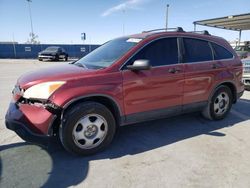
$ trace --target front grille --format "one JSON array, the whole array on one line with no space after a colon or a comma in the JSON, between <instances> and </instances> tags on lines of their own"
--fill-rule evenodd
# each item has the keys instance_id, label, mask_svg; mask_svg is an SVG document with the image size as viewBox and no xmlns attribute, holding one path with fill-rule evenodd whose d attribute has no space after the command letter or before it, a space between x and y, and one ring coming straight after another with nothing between
<instances>
[{"instance_id":1,"label":"front grille","mask_svg":"<svg viewBox=\"0 0 250 188\"><path fill-rule=\"evenodd\" d=\"M22 98L24 91L23 89L16 85L12 91L14 101L16 101L16 102L20 100L20 98Z\"/></svg>"}]
</instances>

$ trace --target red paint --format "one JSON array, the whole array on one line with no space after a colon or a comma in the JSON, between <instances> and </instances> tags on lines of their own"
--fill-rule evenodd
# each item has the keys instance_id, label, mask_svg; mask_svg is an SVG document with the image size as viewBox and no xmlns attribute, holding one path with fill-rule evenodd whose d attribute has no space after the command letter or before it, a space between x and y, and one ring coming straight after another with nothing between
<instances>
[{"instance_id":1,"label":"red paint","mask_svg":"<svg viewBox=\"0 0 250 188\"><path fill-rule=\"evenodd\" d=\"M29 125L31 125L33 129L37 130L38 133L47 134L50 123L53 119L54 116L40 105L35 105L23 104L21 105L20 106L20 110L23 114L23 118L25 118L28 123L29 121Z\"/></svg>"},{"instance_id":2,"label":"red paint","mask_svg":"<svg viewBox=\"0 0 250 188\"><path fill-rule=\"evenodd\" d=\"M151 34L146 33L132 36L133 37L144 37L144 39L129 51L115 63L106 69L98 70L88 70L72 65L60 65L26 74L19 79L17 84L22 88L26 89L36 84L48 81L66 81L66 84L61 87L48 99L62 108L69 102L79 97L90 95L105 95L114 99L121 111L121 116L125 116L130 114L176 106L180 106L184 104L190 104L195 102L206 101L215 87L220 83L226 81L232 82L236 87L238 93L244 90L244 86L241 82L242 72L242 65L240 59L236 58L232 60L185 64L179 64L167 66L155 67L147 71L133 72L128 70L120 71L120 67L139 49L149 42L162 37L180 36L193 37L207 40L218 43L226 48L230 51L237 57L237 55L225 40L221 38L212 36L189 33L171 32ZM46 134L53 115L43 108L26 104L20 104L20 109L31 124L31 126L36 127L41 133ZM167 71L171 68L177 68L181 71L173 75ZM213 69L211 65L214 64L218 65L218 69ZM13 97L16 99L19 97Z\"/></svg>"},{"instance_id":3,"label":"red paint","mask_svg":"<svg viewBox=\"0 0 250 188\"><path fill-rule=\"evenodd\" d=\"M124 99L124 103L125 113L128 114L138 113L139 112L165 108L174 106L181 105L183 92L184 76L183 64L178 64L180 65L175 65L159 67L152 68L151 70L138 72L138 73L127 70L123 72L123 83ZM178 68L181 72L174 74L167 72L173 67Z\"/></svg>"}]
</instances>

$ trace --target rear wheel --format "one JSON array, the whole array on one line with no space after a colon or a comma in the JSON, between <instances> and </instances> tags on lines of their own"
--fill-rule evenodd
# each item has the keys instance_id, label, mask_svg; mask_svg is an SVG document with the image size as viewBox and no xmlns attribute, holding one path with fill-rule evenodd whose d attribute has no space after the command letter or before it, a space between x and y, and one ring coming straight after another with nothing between
<instances>
[{"instance_id":1,"label":"rear wheel","mask_svg":"<svg viewBox=\"0 0 250 188\"><path fill-rule=\"evenodd\" d=\"M59 130L60 139L65 149L72 153L83 155L88 155L93 154L102 150L110 144L115 134L116 126L114 118L111 112L103 105L99 103L93 102L84 102L73 107L64 115L62 123Z\"/></svg>"},{"instance_id":2,"label":"rear wheel","mask_svg":"<svg viewBox=\"0 0 250 188\"><path fill-rule=\"evenodd\" d=\"M219 120L225 118L226 116L229 112L232 106L232 93L230 89L226 86L219 86L214 93L212 97L208 103L206 108L204 109L202 113L205 118L212 120Z\"/></svg>"}]
</instances>

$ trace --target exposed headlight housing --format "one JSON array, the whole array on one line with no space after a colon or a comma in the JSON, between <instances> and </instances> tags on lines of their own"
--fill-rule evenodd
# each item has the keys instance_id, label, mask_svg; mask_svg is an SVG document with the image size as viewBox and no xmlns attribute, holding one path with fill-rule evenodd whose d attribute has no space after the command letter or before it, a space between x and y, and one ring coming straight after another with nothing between
<instances>
[{"instance_id":1,"label":"exposed headlight housing","mask_svg":"<svg viewBox=\"0 0 250 188\"><path fill-rule=\"evenodd\" d=\"M23 97L27 99L47 99L59 88L64 84L65 84L65 81L54 81L52 82L47 82L38 84L33 86L29 88L24 92Z\"/></svg>"}]
</instances>

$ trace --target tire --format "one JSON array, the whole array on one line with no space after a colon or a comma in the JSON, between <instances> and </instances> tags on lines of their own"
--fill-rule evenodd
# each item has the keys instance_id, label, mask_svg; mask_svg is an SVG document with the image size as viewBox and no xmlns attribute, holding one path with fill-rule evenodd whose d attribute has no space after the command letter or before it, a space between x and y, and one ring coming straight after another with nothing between
<instances>
[{"instance_id":1,"label":"tire","mask_svg":"<svg viewBox=\"0 0 250 188\"><path fill-rule=\"evenodd\" d=\"M90 155L101 151L107 147L112 141L116 131L116 125L115 120L113 115L108 108L101 104L96 102L85 102L76 105L71 108L67 111L63 117L62 122L59 129L59 134L61 142L65 149L70 152L74 154L86 156L84 155Z\"/></svg>"},{"instance_id":2,"label":"tire","mask_svg":"<svg viewBox=\"0 0 250 188\"><path fill-rule=\"evenodd\" d=\"M66 54L65 59L65 61L68 61L68 56Z\"/></svg>"},{"instance_id":3,"label":"tire","mask_svg":"<svg viewBox=\"0 0 250 188\"><path fill-rule=\"evenodd\" d=\"M217 87L216 89L209 101L206 107L202 112L203 117L210 120L220 120L225 118L231 109L232 105L232 102L233 98L231 90L226 86L222 86L224 85Z\"/></svg>"},{"instance_id":4,"label":"tire","mask_svg":"<svg viewBox=\"0 0 250 188\"><path fill-rule=\"evenodd\" d=\"M37 60L41 61L44 59L40 58Z\"/></svg>"},{"instance_id":5,"label":"tire","mask_svg":"<svg viewBox=\"0 0 250 188\"><path fill-rule=\"evenodd\" d=\"M60 56L56 55L54 61L59 61L59 57Z\"/></svg>"}]
</instances>

